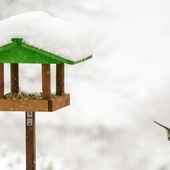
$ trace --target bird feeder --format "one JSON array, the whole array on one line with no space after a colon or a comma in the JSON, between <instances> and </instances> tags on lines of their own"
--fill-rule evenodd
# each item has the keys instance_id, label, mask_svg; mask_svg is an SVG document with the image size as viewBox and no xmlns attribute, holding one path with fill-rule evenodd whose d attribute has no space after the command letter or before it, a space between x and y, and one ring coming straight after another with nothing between
<instances>
[{"instance_id":1,"label":"bird feeder","mask_svg":"<svg viewBox=\"0 0 170 170\"><path fill-rule=\"evenodd\" d=\"M77 60L72 60L61 56L47 51L35 46L26 43L24 39L19 37L12 37L11 42L0 47L0 111L25 111L26 121L26 170L36 170L36 137L35 132L36 128L35 123L36 125L35 114L37 112L52 112L67 106L70 104L70 94L65 93L64 84L64 70L65 72L64 63L73 65L87 60L93 56L82 57ZM22 93L19 89L20 86L19 75L23 73L19 73L19 64L25 64L23 63L32 64L41 64L42 72L41 76L42 78L42 85L41 94L39 98L22 98ZM4 72L4 64L9 62L10 66L10 92L7 94L11 97L6 97L6 94L4 94L4 77L6 76ZM55 94L51 94L51 72L50 65L55 63L56 67L56 90Z\"/></svg>"}]
</instances>

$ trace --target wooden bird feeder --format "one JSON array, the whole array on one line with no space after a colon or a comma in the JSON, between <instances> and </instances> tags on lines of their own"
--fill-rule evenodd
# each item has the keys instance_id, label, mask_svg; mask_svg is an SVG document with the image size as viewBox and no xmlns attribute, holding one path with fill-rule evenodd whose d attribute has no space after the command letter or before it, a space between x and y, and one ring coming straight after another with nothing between
<instances>
[{"instance_id":1,"label":"wooden bird feeder","mask_svg":"<svg viewBox=\"0 0 170 170\"><path fill-rule=\"evenodd\" d=\"M75 64L86 60L91 58L93 56L89 56L80 60L76 61L69 60L59 56L53 54L28 44L24 43L23 39L19 38L12 38L11 43L4 46L0 47L0 111L26 111L26 170L36 170L36 146L35 123L35 112L51 112L60 109L69 105L70 103L70 95L65 93L64 86L64 63L71 64ZM39 99L34 99L6 98L4 92L4 63L10 63L10 78L11 86L10 93L11 95L15 94L19 94L19 64L25 63L34 64L41 64L42 68L42 97ZM51 95L51 77L50 64L56 64L56 94Z\"/></svg>"}]
</instances>

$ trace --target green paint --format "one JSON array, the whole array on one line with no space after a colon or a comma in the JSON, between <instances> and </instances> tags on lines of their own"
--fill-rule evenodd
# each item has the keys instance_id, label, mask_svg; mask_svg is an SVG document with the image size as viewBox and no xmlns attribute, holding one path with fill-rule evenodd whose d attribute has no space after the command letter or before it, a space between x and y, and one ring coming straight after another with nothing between
<instances>
[{"instance_id":1,"label":"green paint","mask_svg":"<svg viewBox=\"0 0 170 170\"><path fill-rule=\"evenodd\" d=\"M29 45L23 42L21 38L12 38L12 43L9 44L2 47L0 47L0 63L33 63L52 64L56 64L65 63L73 65L87 60L93 57L91 56L89 56L80 60L76 61L69 60L59 56L53 54Z\"/></svg>"}]
</instances>

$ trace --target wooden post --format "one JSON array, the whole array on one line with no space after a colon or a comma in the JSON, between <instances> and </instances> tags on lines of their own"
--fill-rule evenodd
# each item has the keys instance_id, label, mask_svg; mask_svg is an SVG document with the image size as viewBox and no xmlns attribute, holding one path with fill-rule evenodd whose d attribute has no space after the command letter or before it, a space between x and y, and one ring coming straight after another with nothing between
<instances>
[{"instance_id":1,"label":"wooden post","mask_svg":"<svg viewBox=\"0 0 170 170\"><path fill-rule=\"evenodd\" d=\"M43 99L50 100L51 98L51 77L50 64L42 64L42 95Z\"/></svg>"},{"instance_id":2,"label":"wooden post","mask_svg":"<svg viewBox=\"0 0 170 170\"><path fill-rule=\"evenodd\" d=\"M57 66L56 71L56 95L63 95L64 93L64 63L60 63L62 64L56 64L56 68Z\"/></svg>"},{"instance_id":3,"label":"wooden post","mask_svg":"<svg viewBox=\"0 0 170 170\"><path fill-rule=\"evenodd\" d=\"M19 65L17 64L10 64L11 76L11 93L18 93L19 91L19 70L18 72L19 68Z\"/></svg>"},{"instance_id":4,"label":"wooden post","mask_svg":"<svg viewBox=\"0 0 170 170\"><path fill-rule=\"evenodd\" d=\"M0 97L1 99L4 95L4 64L2 63L0 63Z\"/></svg>"},{"instance_id":5,"label":"wooden post","mask_svg":"<svg viewBox=\"0 0 170 170\"><path fill-rule=\"evenodd\" d=\"M36 123L35 118L35 112L26 112L26 170L36 170L36 126L35 121Z\"/></svg>"}]
</instances>

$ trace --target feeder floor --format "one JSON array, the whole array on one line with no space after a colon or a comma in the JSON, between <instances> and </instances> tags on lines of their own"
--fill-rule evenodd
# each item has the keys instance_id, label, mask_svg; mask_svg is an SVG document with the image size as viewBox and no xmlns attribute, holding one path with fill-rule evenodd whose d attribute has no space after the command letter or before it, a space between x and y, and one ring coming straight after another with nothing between
<instances>
[{"instance_id":1,"label":"feeder floor","mask_svg":"<svg viewBox=\"0 0 170 170\"><path fill-rule=\"evenodd\" d=\"M15 97L13 98L8 97L10 98L3 97L5 98L0 99L0 111L28 111L45 112L51 112L60 109L69 105L70 105L70 96L69 94L65 94L61 96L53 96L50 100L46 100L39 98L41 97L31 99L29 98L23 98L19 99Z\"/></svg>"}]
</instances>

